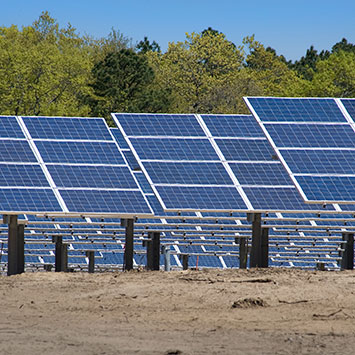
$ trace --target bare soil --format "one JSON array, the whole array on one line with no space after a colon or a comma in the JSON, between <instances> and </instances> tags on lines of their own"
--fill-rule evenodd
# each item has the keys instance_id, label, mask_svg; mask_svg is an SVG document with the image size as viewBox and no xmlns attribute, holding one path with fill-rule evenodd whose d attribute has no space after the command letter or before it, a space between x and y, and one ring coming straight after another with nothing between
<instances>
[{"instance_id":1,"label":"bare soil","mask_svg":"<svg viewBox=\"0 0 355 355\"><path fill-rule=\"evenodd\" d=\"M355 271L334 272L276 269L260 270L218 270L155 272L139 271L101 274L40 272L11 276L0 276L0 354L7 354L246 354L354 354L355 347Z\"/></svg>"}]
</instances>

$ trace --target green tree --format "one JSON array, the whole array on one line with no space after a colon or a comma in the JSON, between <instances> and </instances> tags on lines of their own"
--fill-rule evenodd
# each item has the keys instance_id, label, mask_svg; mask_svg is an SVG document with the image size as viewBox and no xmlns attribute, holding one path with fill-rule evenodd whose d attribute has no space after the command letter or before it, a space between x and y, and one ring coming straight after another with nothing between
<instances>
[{"instance_id":1,"label":"green tree","mask_svg":"<svg viewBox=\"0 0 355 355\"><path fill-rule=\"evenodd\" d=\"M110 118L110 113L115 112L139 112L142 108L142 96L147 85L152 82L154 75L153 71L149 66L145 57L136 53L131 49L121 49L120 51L107 54L103 61L97 62L93 69L93 73L94 81L92 86L96 97L93 107L93 112L98 115Z\"/></svg>"},{"instance_id":2,"label":"green tree","mask_svg":"<svg viewBox=\"0 0 355 355\"><path fill-rule=\"evenodd\" d=\"M155 53L148 53L149 61L154 70L156 77L156 85L162 90L169 93L170 107L170 112L218 112L218 106L224 95L220 93L227 91L234 77L242 67L243 56L237 47L225 38L224 34L213 31L205 31L204 34L186 34L186 38L185 42L170 43L167 52L163 54ZM218 96L220 100L218 105L215 105L211 98Z\"/></svg>"},{"instance_id":3,"label":"green tree","mask_svg":"<svg viewBox=\"0 0 355 355\"><path fill-rule=\"evenodd\" d=\"M316 70L308 92L310 96L341 97L355 97L355 51L345 51L339 50L331 54L328 59L317 62Z\"/></svg>"},{"instance_id":4,"label":"green tree","mask_svg":"<svg viewBox=\"0 0 355 355\"><path fill-rule=\"evenodd\" d=\"M161 52L161 49L159 45L156 41L153 40L152 44L146 36L145 35L144 39L137 44L136 48L139 53L143 53L144 54L150 51L155 52Z\"/></svg>"},{"instance_id":5,"label":"green tree","mask_svg":"<svg viewBox=\"0 0 355 355\"><path fill-rule=\"evenodd\" d=\"M87 115L90 107L83 102L83 98L90 94L89 82L92 63L88 55L87 49L82 40L76 33L74 28L69 25L65 28L59 28L58 23L45 11L34 24L20 30L15 26L0 28L0 106L2 114L31 115Z\"/></svg>"}]
</instances>

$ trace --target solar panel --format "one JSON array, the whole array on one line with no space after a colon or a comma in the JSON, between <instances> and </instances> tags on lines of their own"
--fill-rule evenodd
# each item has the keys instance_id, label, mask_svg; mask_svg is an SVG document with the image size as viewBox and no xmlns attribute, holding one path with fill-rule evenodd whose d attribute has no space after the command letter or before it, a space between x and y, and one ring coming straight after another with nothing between
<instances>
[{"instance_id":1,"label":"solar panel","mask_svg":"<svg viewBox=\"0 0 355 355\"><path fill-rule=\"evenodd\" d=\"M127 136L163 136L186 137L192 136L197 137L199 136L203 137L205 136L204 132L197 121L194 115L183 115L173 114L175 115L163 114L154 115L150 114L120 114L120 123Z\"/></svg>"},{"instance_id":2,"label":"solar panel","mask_svg":"<svg viewBox=\"0 0 355 355\"><path fill-rule=\"evenodd\" d=\"M27 117L23 116L22 118L30 134L33 139L48 139L57 140L61 139L70 140L112 140L111 136L103 120L99 118L84 118L62 117Z\"/></svg>"},{"instance_id":3,"label":"solar panel","mask_svg":"<svg viewBox=\"0 0 355 355\"><path fill-rule=\"evenodd\" d=\"M245 98L246 103L263 130L278 156L287 170L293 182L306 202L313 203L355 203L354 183L355 175L354 163L355 151L355 124L351 116L354 106L352 100L345 99L265 98Z\"/></svg>"},{"instance_id":4,"label":"solar panel","mask_svg":"<svg viewBox=\"0 0 355 355\"><path fill-rule=\"evenodd\" d=\"M130 140L136 152L140 158L140 160L172 160L179 161L183 160L192 161L202 161L211 160L218 161L219 158L207 138L186 139L182 138L131 138Z\"/></svg>"},{"instance_id":5,"label":"solar panel","mask_svg":"<svg viewBox=\"0 0 355 355\"><path fill-rule=\"evenodd\" d=\"M165 210L185 210L221 211L251 209L286 209L295 210L297 206L301 210L310 209L298 195L292 181L278 159L259 126L249 115L195 115L195 124L191 120L191 115L184 116L176 115L178 124L174 121L175 115L159 115L158 122L151 115L129 114L113 114L114 119L152 186L154 191ZM190 133L188 138L179 136L184 132L183 124L186 117L189 127L199 125L205 134L194 136ZM165 126L164 119L173 126L172 130L162 131L155 131L149 136L148 128L156 121L160 127ZM292 197L287 198L286 190ZM272 200L264 198L268 194ZM192 132L200 132L195 128Z\"/></svg>"},{"instance_id":6,"label":"solar panel","mask_svg":"<svg viewBox=\"0 0 355 355\"><path fill-rule=\"evenodd\" d=\"M152 211L145 198L104 120L99 118L37 117L7 117L0 117L0 149L2 153L0 161L0 212L6 212L43 213L54 212L76 213L80 214L91 213L95 214L110 213L117 215L151 215Z\"/></svg>"},{"instance_id":7,"label":"solar panel","mask_svg":"<svg viewBox=\"0 0 355 355\"><path fill-rule=\"evenodd\" d=\"M65 163L88 164L125 164L123 157L119 152L115 143L113 142L95 142L87 141L89 142L67 141L40 141L36 140L35 144L45 163Z\"/></svg>"}]
</instances>

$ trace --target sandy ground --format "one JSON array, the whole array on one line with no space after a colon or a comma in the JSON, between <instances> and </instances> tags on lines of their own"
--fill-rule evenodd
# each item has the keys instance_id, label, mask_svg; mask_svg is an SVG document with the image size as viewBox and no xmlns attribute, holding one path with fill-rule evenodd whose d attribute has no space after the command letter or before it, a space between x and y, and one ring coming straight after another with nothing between
<instances>
[{"instance_id":1,"label":"sandy ground","mask_svg":"<svg viewBox=\"0 0 355 355\"><path fill-rule=\"evenodd\" d=\"M263 270L227 270L156 272L138 272L90 274L84 273L27 273L10 277L0 276L0 354L222 354L355 354L355 272L331 272L273 269Z\"/></svg>"}]
</instances>

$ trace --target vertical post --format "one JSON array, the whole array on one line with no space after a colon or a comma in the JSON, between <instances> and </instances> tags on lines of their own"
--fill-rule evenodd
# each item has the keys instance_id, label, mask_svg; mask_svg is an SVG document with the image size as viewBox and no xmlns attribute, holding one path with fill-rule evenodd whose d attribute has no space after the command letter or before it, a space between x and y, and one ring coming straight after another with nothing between
<instances>
[{"instance_id":1,"label":"vertical post","mask_svg":"<svg viewBox=\"0 0 355 355\"><path fill-rule=\"evenodd\" d=\"M248 213L247 216L247 220L252 223L252 242L250 256L250 267L256 267L260 266L261 262L261 244L262 238L261 217L261 213Z\"/></svg>"},{"instance_id":2,"label":"vertical post","mask_svg":"<svg viewBox=\"0 0 355 355\"><path fill-rule=\"evenodd\" d=\"M148 235L150 237L151 241L152 263L152 270L159 270L160 268L160 232L149 232Z\"/></svg>"},{"instance_id":3,"label":"vertical post","mask_svg":"<svg viewBox=\"0 0 355 355\"><path fill-rule=\"evenodd\" d=\"M149 237L149 232L148 235L148 239L144 241L144 246L146 246L146 269L148 270L152 270L153 260L152 245L152 241Z\"/></svg>"},{"instance_id":4,"label":"vertical post","mask_svg":"<svg viewBox=\"0 0 355 355\"><path fill-rule=\"evenodd\" d=\"M261 262L259 266L263 268L268 268L269 254L269 228L262 228L261 245L261 258L260 262Z\"/></svg>"},{"instance_id":5,"label":"vertical post","mask_svg":"<svg viewBox=\"0 0 355 355\"><path fill-rule=\"evenodd\" d=\"M4 218L8 224L8 260L7 275L9 276L14 275L18 273L18 242L17 238L18 226L18 216L16 215L10 215L6 217L8 218Z\"/></svg>"},{"instance_id":6,"label":"vertical post","mask_svg":"<svg viewBox=\"0 0 355 355\"><path fill-rule=\"evenodd\" d=\"M25 260L24 247L25 243L24 236L24 228L25 228L23 224L19 224L17 227L17 273L19 274L24 272L25 268Z\"/></svg>"},{"instance_id":7,"label":"vertical post","mask_svg":"<svg viewBox=\"0 0 355 355\"><path fill-rule=\"evenodd\" d=\"M51 241L55 243L55 272L61 272L62 270L62 236L53 236Z\"/></svg>"},{"instance_id":8,"label":"vertical post","mask_svg":"<svg viewBox=\"0 0 355 355\"><path fill-rule=\"evenodd\" d=\"M134 241L134 219L121 219L121 226L125 227L125 243L124 260L124 264L123 269L128 271L133 269L133 263Z\"/></svg>"},{"instance_id":9,"label":"vertical post","mask_svg":"<svg viewBox=\"0 0 355 355\"><path fill-rule=\"evenodd\" d=\"M60 271L67 272L68 272L68 244L64 243L61 246L62 252L61 257L62 255L61 266L62 270Z\"/></svg>"},{"instance_id":10,"label":"vertical post","mask_svg":"<svg viewBox=\"0 0 355 355\"><path fill-rule=\"evenodd\" d=\"M246 269L247 267L247 253L248 255L247 246L247 238L245 237L237 237L235 241L239 243L239 264L240 264L239 268L242 269Z\"/></svg>"},{"instance_id":11,"label":"vertical post","mask_svg":"<svg viewBox=\"0 0 355 355\"><path fill-rule=\"evenodd\" d=\"M168 245L163 245L161 249L162 249L162 253L164 256L164 270L167 271L171 271L171 263L170 256L171 258L170 246Z\"/></svg>"},{"instance_id":12,"label":"vertical post","mask_svg":"<svg viewBox=\"0 0 355 355\"><path fill-rule=\"evenodd\" d=\"M354 269L354 234L352 233L342 233L342 238L344 242L343 244L343 248L344 250L342 254L341 265L341 269L351 270Z\"/></svg>"},{"instance_id":13,"label":"vertical post","mask_svg":"<svg viewBox=\"0 0 355 355\"><path fill-rule=\"evenodd\" d=\"M188 268L188 263L189 255L187 254L181 254L182 260L182 262L183 270L187 270Z\"/></svg>"},{"instance_id":14,"label":"vertical post","mask_svg":"<svg viewBox=\"0 0 355 355\"><path fill-rule=\"evenodd\" d=\"M94 273L95 263L95 255L93 250L88 250L87 252L86 250L86 255L88 258L88 272L90 273Z\"/></svg>"}]
</instances>

